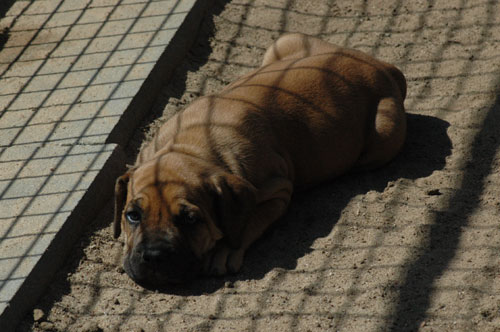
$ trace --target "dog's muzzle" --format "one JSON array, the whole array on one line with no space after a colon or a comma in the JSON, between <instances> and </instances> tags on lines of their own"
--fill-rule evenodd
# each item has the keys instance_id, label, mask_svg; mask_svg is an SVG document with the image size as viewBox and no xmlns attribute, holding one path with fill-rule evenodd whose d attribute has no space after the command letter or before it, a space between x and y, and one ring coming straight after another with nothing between
<instances>
[{"instance_id":1,"label":"dog's muzzle","mask_svg":"<svg viewBox=\"0 0 500 332\"><path fill-rule=\"evenodd\" d=\"M200 269L201 264L190 249L171 241L163 239L148 240L146 239L134 247L128 255L124 259L124 269L131 278L138 283L147 287L158 288L170 283L176 283L185 282L193 279Z\"/></svg>"}]
</instances>

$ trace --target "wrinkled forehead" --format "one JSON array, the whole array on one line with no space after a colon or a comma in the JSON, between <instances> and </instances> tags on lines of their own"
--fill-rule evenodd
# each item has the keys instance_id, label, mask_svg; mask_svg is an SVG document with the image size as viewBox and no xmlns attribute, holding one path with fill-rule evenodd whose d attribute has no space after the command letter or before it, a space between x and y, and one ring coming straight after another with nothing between
<instances>
[{"instance_id":1,"label":"wrinkled forehead","mask_svg":"<svg viewBox=\"0 0 500 332\"><path fill-rule=\"evenodd\" d=\"M148 163L134 170L134 171L130 178L128 192L130 198L141 196L146 196L150 199L155 199L168 202L172 202L186 197L187 193L187 185L180 177L170 170L158 167L153 163Z\"/></svg>"}]
</instances>

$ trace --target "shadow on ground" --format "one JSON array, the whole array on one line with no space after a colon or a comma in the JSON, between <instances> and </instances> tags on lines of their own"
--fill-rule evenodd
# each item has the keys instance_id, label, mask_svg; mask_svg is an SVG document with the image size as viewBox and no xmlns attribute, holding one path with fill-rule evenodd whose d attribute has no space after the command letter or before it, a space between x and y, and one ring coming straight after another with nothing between
<instances>
[{"instance_id":1,"label":"shadow on ground","mask_svg":"<svg viewBox=\"0 0 500 332\"><path fill-rule=\"evenodd\" d=\"M467 227L470 216L480 207L480 198L483 192L485 184L485 178L493 171L493 161L500 144L500 132L497 127L500 122L500 97L497 97L496 101L487 113L480 131L474 138L471 151L465 169L461 185L450 199L446 210L435 212L434 219L426 246L419 257L409 264L403 277L404 282L399 289L399 301L394 307L392 331L417 331L420 325L426 317L426 312L429 307L434 283L447 269L449 264L456 254L463 228Z\"/></svg>"}]
</instances>

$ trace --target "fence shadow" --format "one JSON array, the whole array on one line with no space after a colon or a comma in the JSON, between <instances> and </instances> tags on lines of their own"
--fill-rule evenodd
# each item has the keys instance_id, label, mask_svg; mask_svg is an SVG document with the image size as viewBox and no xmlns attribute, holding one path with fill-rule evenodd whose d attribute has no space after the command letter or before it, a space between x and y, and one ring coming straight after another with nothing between
<instances>
[{"instance_id":1,"label":"fence shadow","mask_svg":"<svg viewBox=\"0 0 500 332\"><path fill-rule=\"evenodd\" d=\"M164 310L156 310L153 314L145 313L139 299L130 302L112 324L117 329L135 318L161 318L158 329L176 326L174 316L200 321L200 331L210 331L223 320L213 319L223 315L225 321L250 325L247 331L259 331L257 320L253 321L253 315L275 315L277 311L267 310L265 302L274 294L281 294L280 278L267 278L270 272L284 275L303 272L296 271L300 259L313 251L314 242L336 230L340 217L357 196L372 191L383 192L393 181L422 179L445 168L447 157L451 155L452 145L447 132L451 124L439 118L453 119L452 112L457 112L457 107L449 105L467 95L480 98L485 92L468 89L470 75L488 75L489 69L471 73L473 60L483 64L492 59L480 52L484 40L497 24L490 19L480 24L466 21L476 9L494 6L494 0L482 4L461 2L456 9L434 2L411 4L397 0L385 11L374 10L368 1L360 1L352 11L339 8L342 3L330 2L318 11L297 9L298 1L288 0L279 5L250 1L232 4L232 8L238 15L224 17L235 29L216 42L228 47L224 59L209 60L214 15L221 12L229 1L220 1L211 9L203 32L188 61L178 68L175 81L166 88L154 114L148 120L154 120L167 105L169 98L180 98L189 88L186 83L188 72L197 70L208 61L217 70L197 83L200 88L192 91L195 96L204 94L207 80L223 81L222 74L228 67L246 70L254 68L236 54L246 48L264 48L263 40L274 39L282 32L311 30L306 32L345 46L358 48L388 61L394 61L408 76L410 97L407 101L408 117L408 139L402 151L390 164L371 172L344 175L333 181L294 196L288 213L249 250L241 273L221 278L199 278L187 285L163 289L161 296L174 304ZM430 306L430 298L436 291L432 285L446 270L457 249L458 241L471 213L476 209L483 189L482 179L489 173L498 143L485 150L483 141L500 139L497 132L499 101L491 109L473 144L471 161L465 172L463 184L452 197L447 210L435 213L429 240L420 256L405 256L404 261L395 263L397 271L403 270L394 303L383 304L390 313L390 317L376 310L369 310L370 318L378 319L379 330L410 331L418 329ZM331 328L341 330L350 318L358 319L360 294L366 290L353 279L351 287L340 294L342 301L331 316L339 320ZM263 280L260 289L247 295L256 299L257 308L246 308L237 313L231 312L233 294L223 289L228 282ZM97 272L91 281L92 299L67 326L69 330L80 320L102 319L94 309L102 301L110 301L102 293L124 287L100 284L101 272ZM283 313L293 318L283 323L283 327L298 332L297 321L311 317L320 319L331 315L326 312L311 313L305 305L290 304ZM312 295L331 296L330 290L320 288L328 277L319 268L312 284L319 283L316 294L297 288L290 292L306 300ZM264 11L277 12L279 27L265 24L255 17ZM304 17L317 17L317 31L309 26L297 24ZM208 304L199 298L194 305L189 295L211 294ZM475 36L472 29L482 26L479 40L465 38L459 34L465 31L469 37ZM153 293L147 290L138 291L128 284L123 290L149 296ZM374 249L388 249L382 234ZM247 46L242 35L254 33L255 39ZM447 91L433 91L434 83L449 86ZM439 11L445 13L443 22L431 22ZM70 293L70 284L63 277L64 293ZM214 313L206 314L203 305L215 307ZM105 218L95 229L106 227L110 220ZM388 279L372 287L384 288ZM453 62L455 71L446 66L445 62ZM63 294L58 294L49 307L58 301ZM327 265L323 270L336 271ZM412 113L431 114L435 116L416 115ZM80 250L75 259L85 254ZM465 115L469 110L458 109ZM402 243L403 250L411 248ZM201 312L192 312L193 306ZM140 145L142 136L135 141ZM439 37L445 41L432 41ZM116 256L116 266L121 261ZM377 266L388 271L387 266ZM69 271L77 269L74 264ZM430 105L422 107L427 101Z\"/></svg>"}]
</instances>

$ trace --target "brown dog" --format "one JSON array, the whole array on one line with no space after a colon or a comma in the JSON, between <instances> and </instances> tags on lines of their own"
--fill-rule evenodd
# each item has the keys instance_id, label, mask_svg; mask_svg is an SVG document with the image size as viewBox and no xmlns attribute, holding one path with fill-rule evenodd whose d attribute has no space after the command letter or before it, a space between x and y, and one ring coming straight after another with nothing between
<instances>
[{"instance_id":1,"label":"brown dog","mask_svg":"<svg viewBox=\"0 0 500 332\"><path fill-rule=\"evenodd\" d=\"M152 142L140 152L135 166L117 180L114 231L117 238L124 229L126 237L124 270L137 282L158 286L191 278L199 273L219 275L240 270L245 251L272 223L285 213L293 191L333 178L351 169L371 169L387 163L400 150L406 135L406 121L403 103L406 93L406 83L403 74L395 67L357 51L342 48L305 35L291 34L280 38L267 50L261 67L236 81L217 94L198 99L163 125Z\"/></svg>"}]
</instances>

